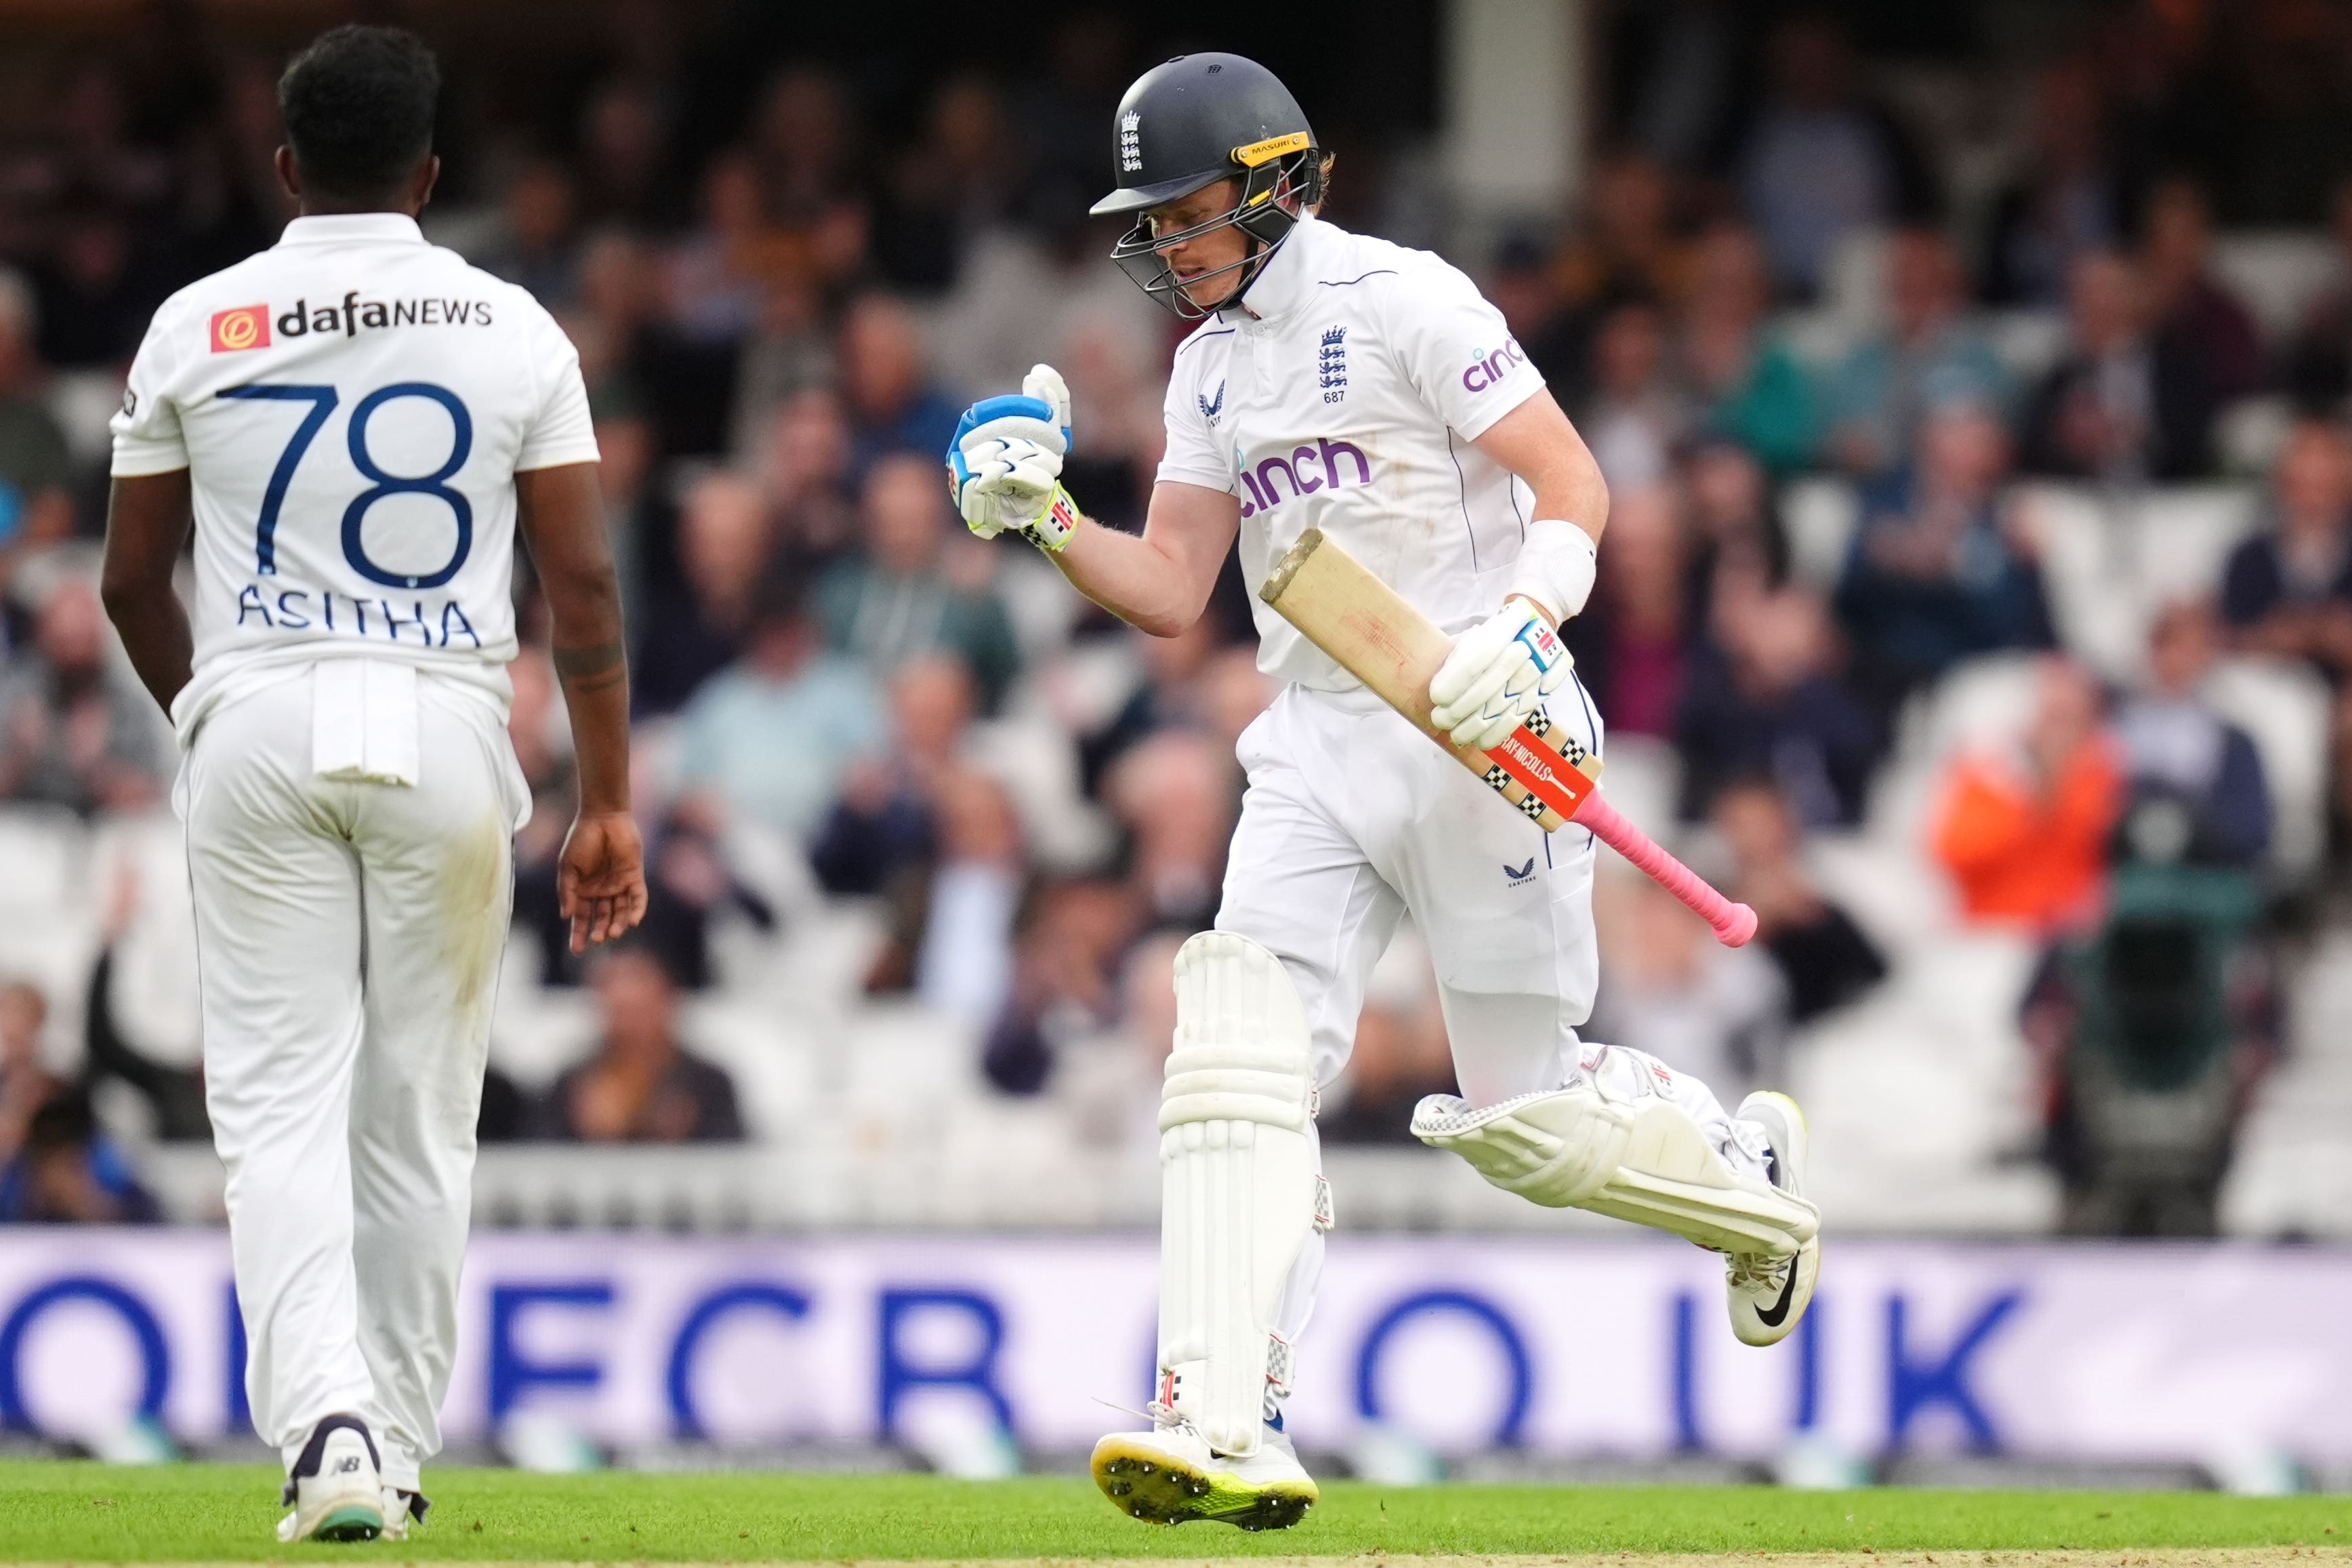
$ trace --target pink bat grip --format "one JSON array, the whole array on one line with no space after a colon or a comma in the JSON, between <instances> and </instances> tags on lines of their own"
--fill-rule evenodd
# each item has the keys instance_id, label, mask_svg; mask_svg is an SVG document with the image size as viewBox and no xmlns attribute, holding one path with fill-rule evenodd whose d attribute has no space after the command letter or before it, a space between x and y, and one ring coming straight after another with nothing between
<instances>
[{"instance_id":1,"label":"pink bat grip","mask_svg":"<svg viewBox=\"0 0 2352 1568\"><path fill-rule=\"evenodd\" d=\"M1751 940L1758 929L1758 917L1749 906L1728 900L1620 814L1595 791L1578 806L1572 820L1588 829L1674 895L1710 925L1722 944L1738 948Z\"/></svg>"}]
</instances>

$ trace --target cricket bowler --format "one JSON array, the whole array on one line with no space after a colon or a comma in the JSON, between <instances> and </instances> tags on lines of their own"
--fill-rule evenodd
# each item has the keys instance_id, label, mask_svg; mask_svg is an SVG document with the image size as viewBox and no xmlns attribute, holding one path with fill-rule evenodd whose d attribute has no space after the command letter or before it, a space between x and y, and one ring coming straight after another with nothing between
<instances>
[{"instance_id":1,"label":"cricket bowler","mask_svg":"<svg viewBox=\"0 0 2352 1568\"><path fill-rule=\"evenodd\" d=\"M511 900L511 836L531 807L505 725L517 640L510 580L518 526L543 582L578 757L581 800L558 869L574 950L628 931L646 903L639 836L629 814L625 677L618 595L601 517L596 445L575 352L530 295L424 241L416 221L440 169L430 147L439 71L423 44L396 29L346 26L323 34L289 64L278 89L287 135L276 168L299 209L275 247L182 289L159 309L137 354L114 432L103 598L140 677L171 715L184 753L173 800L185 826L197 935L207 1105L222 1162L253 1422L287 1467L282 1540L403 1538L425 1512L420 1468L439 1450L494 993ZM193 523L193 595L184 606L172 578Z\"/></svg>"},{"instance_id":2,"label":"cricket bowler","mask_svg":"<svg viewBox=\"0 0 2352 1568\"><path fill-rule=\"evenodd\" d=\"M1743 1342L1775 1343L1802 1318L1818 1274L1818 1210L1803 1196L1806 1128L1791 1100L1763 1091L1728 1115L1707 1088L1643 1053L1579 1040L1597 984L1591 834L1572 825L1549 836L1261 602L1259 666L1283 687L1236 747L1248 779L1214 928L1188 941L1176 962L1178 1020L1160 1105L1163 1250L1153 1429L1104 1437L1091 1463L1098 1486L1124 1513L1155 1523L1213 1518L1257 1530L1295 1524L1318 1496L1281 1426L1296 1342L1309 1319L1331 1212L1313 1120L1317 1093L1346 1063L1370 972L1409 910L1433 956L1461 1094L1424 1100L1412 1129L1510 1192L1664 1228L1726 1254L1730 1321ZM1073 417L1065 382L1049 365L966 412L946 459L960 510L975 534L1018 533L1041 547L1079 591L1146 633L1174 636L1198 618L1236 534L1245 577L1259 583L1309 527L1320 530L1455 640L1425 694L1428 717L1458 744L1489 749L1538 714L1598 755L1604 728L1554 632L1590 595L1609 500L1601 471L1496 310L1461 272L1433 255L1348 233L1316 216L1328 167L1305 114L1273 73L1234 54L1201 52L1159 65L1129 88L1111 127L1117 188L1092 210L1135 220L1111 257L1154 300L1199 325L1176 351L1165 401L1167 447L1140 537L1090 522L1058 480Z\"/></svg>"}]
</instances>

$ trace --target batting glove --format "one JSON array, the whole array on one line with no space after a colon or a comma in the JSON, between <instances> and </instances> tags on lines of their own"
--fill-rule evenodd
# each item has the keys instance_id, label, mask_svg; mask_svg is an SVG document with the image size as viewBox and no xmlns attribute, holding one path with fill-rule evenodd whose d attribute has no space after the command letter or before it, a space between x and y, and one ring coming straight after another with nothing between
<instances>
[{"instance_id":1,"label":"batting glove","mask_svg":"<svg viewBox=\"0 0 2352 1568\"><path fill-rule=\"evenodd\" d=\"M971 531L984 540L1008 531L1026 535L1046 551L1058 552L1075 528L1078 510L1058 480L1070 442L1070 396L1061 375L1049 365L1038 364L1024 379L1022 395L989 397L966 409L946 456L951 496Z\"/></svg>"},{"instance_id":2,"label":"batting glove","mask_svg":"<svg viewBox=\"0 0 2352 1568\"><path fill-rule=\"evenodd\" d=\"M1462 635L1431 682L1432 722L1457 744L1485 750L1497 744L1538 710L1543 699L1565 682L1573 661L1549 624L1523 602L1513 598L1503 609Z\"/></svg>"}]
</instances>

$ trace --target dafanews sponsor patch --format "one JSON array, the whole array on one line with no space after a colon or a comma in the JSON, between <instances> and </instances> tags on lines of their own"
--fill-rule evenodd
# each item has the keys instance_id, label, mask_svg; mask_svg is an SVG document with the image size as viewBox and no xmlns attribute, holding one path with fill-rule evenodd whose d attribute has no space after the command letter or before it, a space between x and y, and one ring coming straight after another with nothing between
<instances>
[{"instance_id":1,"label":"dafanews sponsor patch","mask_svg":"<svg viewBox=\"0 0 2352 1568\"><path fill-rule=\"evenodd\" d=\"M269 346L271 342L268 305L262 303L234 308L215 312L210 319L210 350L214 353L239 352Z\"/></svg>"}]
</instances>

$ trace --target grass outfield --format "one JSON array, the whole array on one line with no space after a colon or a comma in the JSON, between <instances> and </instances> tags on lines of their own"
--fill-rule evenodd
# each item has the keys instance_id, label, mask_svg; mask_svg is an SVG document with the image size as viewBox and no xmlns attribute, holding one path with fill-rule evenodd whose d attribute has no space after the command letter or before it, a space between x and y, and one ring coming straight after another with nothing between
<instances>
[{"instance_id":1,"label":"grass outfield","mask_svg":"<svg viewBox=\"0 0 2352 1568\"><path fill-rule=\"evenodd\" d=\"M273 1542L277 1478L268 1468L184 1466L129 1469L88 1463L0 1462L0 1559L11 1562L231 1561L357 1554L412 1560L635 1560L724 1561L1223 1556L1486 1555L1750 1552L1857 1553L1948 1551L2116 1551L2346 1545L2352 1541L2352 1496L2248 1500L2201 1493L1940 1492L1882 1489L1822 1494L1742 1489L1467 1486L1402 1489L1344 1482L1325 1485L1323 1501L1298 1529L1255 1536L1210 1523L1159 1530L1121 1519L1082 1478L973 1483L916 1476L605 1474L556 1479L501 1470L446 1470L427 1478L436 1503L431 1524L401 1545L282 1548Z\"/></svg>"}]
</instances>

